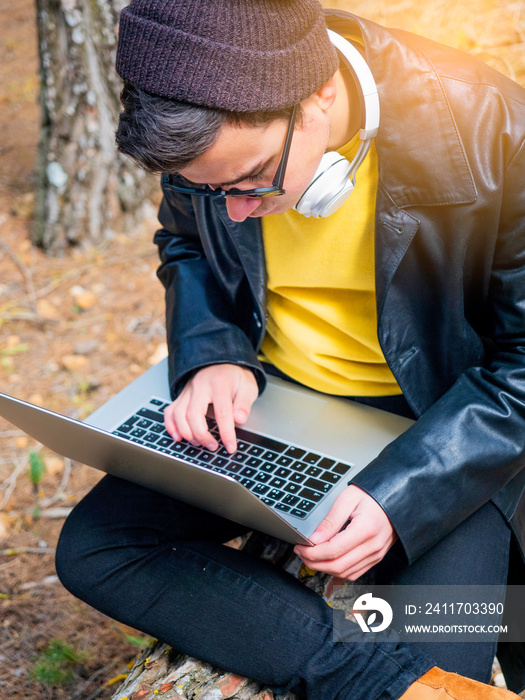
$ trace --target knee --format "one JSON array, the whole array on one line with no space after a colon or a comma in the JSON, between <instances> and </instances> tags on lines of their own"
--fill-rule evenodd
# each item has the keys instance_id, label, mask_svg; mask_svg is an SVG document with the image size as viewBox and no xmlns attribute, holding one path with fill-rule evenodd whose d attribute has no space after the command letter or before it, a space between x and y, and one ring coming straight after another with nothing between
<instances>
[{"instance_id":1,"label":"knee","mask_svg":"<svg viewBox=\"0 0 525 700\"><path fill-rule=\"evenodd\" d=\"M67 519L60 534L56 549L55 560L56 573L63 586L74 595L83 600L87 600L89 592L97 583L97 573L98 567L93 566L91 555L94 549L92 531L82 514L80 504L72 512Z\"/></svg>"}]
</instances>

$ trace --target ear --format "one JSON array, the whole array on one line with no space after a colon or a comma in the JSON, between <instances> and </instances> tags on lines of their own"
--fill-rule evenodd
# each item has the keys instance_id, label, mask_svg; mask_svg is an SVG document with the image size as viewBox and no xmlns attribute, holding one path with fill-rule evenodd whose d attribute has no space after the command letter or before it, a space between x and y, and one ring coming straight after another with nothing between
<instances>
[{"instance_id":1,"label":"ear","mask_svg":"<svg viewBox=\"0 0 525 700\"><path fill-rule=\"evenodd\" d=\"M315 92L307 98L301 102L302 108L308 109L308 107L315 106L325 112L327 112L332 106L335 101L337 93L337 71L330 79Z\"/></svg>"}]
</instances>

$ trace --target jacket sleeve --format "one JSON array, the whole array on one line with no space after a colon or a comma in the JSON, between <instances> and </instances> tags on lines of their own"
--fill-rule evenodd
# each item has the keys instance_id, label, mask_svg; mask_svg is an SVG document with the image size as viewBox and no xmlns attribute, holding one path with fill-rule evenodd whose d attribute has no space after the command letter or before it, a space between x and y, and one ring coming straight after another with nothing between
<instances>
[{"instance_id":1,"label":"jacket sleeve","mask_svg":"<svg viewBox=\"0 0 525 700\"><path fill-rule=\"evenodd\" d=\"M228 363L246 366L254 372L260 391L265 387L265 376L252 344L237 322L234 306L220 287L207 261L202 245L190 197L186 195L174 195L170 194L170 198L164 197L159 210L159 218L162 228L155 233L154 241L158 247L161 262L157 274L165 288L167 337L169 356L169 379L172 398L176 398L194 371L209 365Z\"/></svg>"},{"instance_id":2,"label":"jacket sleeve","mask_svg":"<svg viewBox=\"0 0 525 700\"><path fill-rule=\"evenodd\" d=\"M488 303L485 311L490 347L483 362L466 370L432 407L426 411L411 428L394 441L364 470L352 481L379 502L393 523L411 563L491 498L510 519L525 489L525 196L523 189L525 178L525 145L523 144L508 166L501 209L502 215L492 267ZM514 478L516 487L512 501L497 502L502 489Z\"/></svg>"}]
</instances>

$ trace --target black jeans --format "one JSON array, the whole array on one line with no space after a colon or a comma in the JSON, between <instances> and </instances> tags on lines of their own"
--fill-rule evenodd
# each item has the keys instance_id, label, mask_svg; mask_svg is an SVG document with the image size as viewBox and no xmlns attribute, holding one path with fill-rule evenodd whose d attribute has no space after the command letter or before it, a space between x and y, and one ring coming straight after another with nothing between
<instances>
[{"instance_id":1,"label":"black jeans","mask_svg":"<svg viewBox=\"0 0 525 700\"><path fill-rule=\"evenodd\" d=\"M108 615L168 643L182 651L229 670L266 683L281 692L294 688L312 700L395 700L415 681L434 664L487 682L495 650L494 645L481 643L407 645L396 642L366 643L357 625L349 621L353 642L334 641L332 610L320 597L290 575L269 562L220 544L246 531L243 526L114 477L106 476L75 508L64 525L57 549L57 571L62 582L72 593ZM409 568L393 549L376 568L382 582L421 583L502 583L506 578L510 534L506 523L492 504L487 504Z\"/></svg>"}]
</instances>

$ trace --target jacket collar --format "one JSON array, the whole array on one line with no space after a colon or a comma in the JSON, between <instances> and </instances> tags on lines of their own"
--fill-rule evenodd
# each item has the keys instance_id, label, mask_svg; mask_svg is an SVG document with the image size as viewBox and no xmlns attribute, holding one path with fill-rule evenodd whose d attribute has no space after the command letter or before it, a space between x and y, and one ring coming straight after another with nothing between
<instances>
[{"instance_id":1,"label":"jacket collar","mask_svg":"<svg viewBox=\"0 0 525 700\"><path fill-rule=\"evenodd\" d=\"M369 21L341 11L327 10L326 14L327 26L341 34L361 34L365 48L365 57L375 79L379 95L381 113L379 130L376 140L380 182L397 207L449 205L470 203L476 200L476 190L467 157L440 77L425 51L429 41L401 30L389 30ZM409 81L399 78L410 74Z\"/></svg>"}]
</instances>

